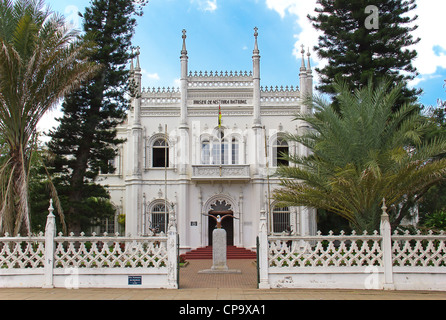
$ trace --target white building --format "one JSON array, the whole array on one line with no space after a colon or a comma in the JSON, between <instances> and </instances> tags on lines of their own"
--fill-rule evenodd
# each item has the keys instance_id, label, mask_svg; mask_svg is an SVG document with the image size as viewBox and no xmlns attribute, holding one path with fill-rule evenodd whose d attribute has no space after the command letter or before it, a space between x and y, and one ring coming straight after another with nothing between
<instances>
[{"instance_id":1,"label":"white building","mask_svg":"<svg viewBox=\"0 0 446 320\"><path fill-rule=\"evenodd\" d=\"M305 66L304 51L300 73L300 90L295 86L263 88L260 82L260 55L257 41L258 33L255 27L255 43L252 60L254 69L248 72L189 72L186 45L186 31L183 29L183 44L181 54L181 89L141 89L141 71L138 52L136 64L131 67L132 76L137 83L139 94L133 101L128 119L118 130L119 136L128 140L120 148L115 164L117 169L115 174L103 176L103 184L108 186L114 203L126 217L125 232L127 236L150 234L150 230L155 228L165 232L168 224L168 210L175 210L182 252L211 244L211 232L215 225L215 220L203 214L233 213L236 218L223 219L223 226L227 231L229 244L249 248L255 248L261 209L267 211L270 231L274 233L289 232L300 235L314 234L316 228L315 210L302 207L277 208L269 196L278 185L278 179L271 176L279 164L284 162L280 157L281 152L304 155L308 152L303 146L285 142L283 138L287 132L298 133L306 129L305 125L292 120L298 111L307 112L300 99L307 94L312 94L313 80L308 52L308 66ZM221 126L219 126L219 106L221 110Z\"/></svg>"}]
</instances>

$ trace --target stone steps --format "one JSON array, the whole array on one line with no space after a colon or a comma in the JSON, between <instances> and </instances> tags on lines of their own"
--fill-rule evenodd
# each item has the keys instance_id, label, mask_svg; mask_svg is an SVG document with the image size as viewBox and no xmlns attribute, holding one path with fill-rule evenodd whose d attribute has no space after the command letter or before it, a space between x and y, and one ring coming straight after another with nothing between
<instances>
[{"instance_id":1,"label":"stone steps","mask_svg":"<svg viewBox=\"0 0 446 320\"><path fill-rule=\"evenodd\" d=\"M227 259L256 259L256 253L250 250L243 248L232 246L227 246ZM181 255L185 260L212 259L212 246L206 246L208 247L198 248Z\"/></svg>"}]
</instances>

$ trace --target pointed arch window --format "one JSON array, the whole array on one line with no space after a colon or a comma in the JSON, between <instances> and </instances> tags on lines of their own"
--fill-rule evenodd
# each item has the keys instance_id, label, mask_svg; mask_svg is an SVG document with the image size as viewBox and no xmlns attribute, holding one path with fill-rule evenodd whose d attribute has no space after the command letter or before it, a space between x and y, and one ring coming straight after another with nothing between
<instances>
[{"instance_id":1,"label":"pointed arch window","mask_svg":"<svg viewBox=\"0 0 446 320\"><path fill-rule=\"evenodd\" d=\"M165 203L157 203L151 207L149 217L149 228L157 232L162 232L167 233L167 229L169 220L169 214L167 209L166 211L166 207Z\"/></svg>"},{"instance_id":2,"label":"pointed arch window","mask_svg":"<svg viewBox=\"0 0 446 320\"><path fill-rule=\"evenodd\" d=\"M156 140L155 140L152 147L152 167L157 168L162 168L169 167L169 145L165 138L160 138Z\"/></svg>"},{"instance_id":3,"label":"pointed arch window","mask_svg":"<svg viewBox=\"0 0 446 320\"><path fill-rule=\"evenodd\" d=\"M231 136L226 136L222 128L216 134L211 137L202 138L201 143L201 164L206 165L228 165L232 164L235 165L240 164L239 156L240 152L240 148L239 139Z\"/></svg>"},{"instance_id":4,"label":"pointed arch window","mask_svg":"<svg viewBox=\"0 0 446 320\"><path fill-rule=\"evenodd\" d=\"M229 146L228 141L225 137L224 131L220 129L217 133L217 137L213 142L212 164L217 165L229 164Z\"/></svg>"},{"instance_id":5,"label":"pointed arch window","mask_svg":"<svg viewBox=\"0 0 446 320\"><path fill-rule=\"evenodd\" d=\"M237 139L235 138L233 138L232 141L232 151L231 149L232 157L232 164L235 165L239 164L239 143Z\"/></svg>"},{"instance_id":6,"label":"pointed arch window","mask_svg":"<svg viewBox=\"0 0 446 320\"><path fill-rule=\"evenodd\" d=\"M207 139L206 139L202 141L201 146L201 163L204 164L210 164L211 162L211 144L209 140Z\"/></svg>"},{"instance_id":7,"label":"pointed arch window","mask_svg":"<svg viewBox=\"0 0 446 320\"><path fill-rule=\"evenodd\" d=\"M273 146L273 165L277 167L278 166L289 166L289 162L286 158L289 154L289 146L287 142L284 138L280 137L278 137L275 141L274 145Z\"/></svg>"}]
</instances>

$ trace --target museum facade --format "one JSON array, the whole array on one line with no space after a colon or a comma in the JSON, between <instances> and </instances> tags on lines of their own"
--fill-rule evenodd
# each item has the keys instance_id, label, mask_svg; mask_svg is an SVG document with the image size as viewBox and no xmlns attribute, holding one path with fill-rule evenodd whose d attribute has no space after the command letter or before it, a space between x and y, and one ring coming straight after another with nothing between
<instances>
[{"instance_id":1,"label":"museum facade","mask_svg":"<svg viewBox=\"0 0 446 320\"><path fill-rule=\"evenodd\" d=\"M132 103L128 118L118 129L118 136L127 140L119 147L118 156L114 161L116 169L114 174L100 176L100 182L108 188L119 215L125 215L125 236L147 235L167 231L170 213L174 213L180 238L180 247L182 252L212 244L211 234L216 222L210 215L232 214L235 218L224 219L222 226L227 232L227 243L251 249L255 248L261 209L267 212L270 232L303 235L314 234L316 229L315 209L303 207L278 207L271 197L272 192L279 187L279 179L273 175L278 165L290 165L280 155L285 154L307 155L309 151L303 146L285 139L286 133L301 134L307 129L305 124L293 119L298 112L310 112L302 103L303 96L312 94L313 80L309 52L306 63L303 49L299 80L299 86L262 87L260 81L260 54L258 46L258 31L256 27L254 35L253 66L252 71L209 71L189 72L188 67L189 59L186 47L186 31L183 30L180 62L181 70L181 87L177 89L171 88L146 89L141 87L142 75L138 51L131 67L131 77L135 82L138 92ZM116 230L116 221L109 223L108 232Z\"/></svg>"}]
</instances>

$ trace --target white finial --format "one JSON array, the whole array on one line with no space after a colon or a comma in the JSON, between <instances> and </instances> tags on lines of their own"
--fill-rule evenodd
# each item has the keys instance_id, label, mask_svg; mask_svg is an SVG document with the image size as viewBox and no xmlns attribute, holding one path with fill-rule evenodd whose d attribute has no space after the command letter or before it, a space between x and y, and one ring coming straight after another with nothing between
<instances>
[{"instance_id":1,"label":"white finial","mask_svg":"<svg viewBox=\"0 0 446 320\"><path fill-rule=\"evenodd\" d=\"M307 52L308 62L308 66L307 68L309 72L313 71L311 69L310 57L311 57L310 49L308 47L308 54Z\"/></svg>"},{"instance_id":2,"label":"white finial","mask_svg":"<svg viewBox=\"0 0 446 320\"><path fill-rule=\"evenodd\" d=\"M254 51L253 50L254 55L258 55L259 54L258 41L257 42L258 34L258 29L256 26L254 29L255 33L254 31L255 42Z\"/></svg>"},{"instance_id":3,"label":"white finial","mask_svg":"<svg viewBox=\"0 0 446 320\"><path fill-rule=\"evenodd\" d=\"M305 63L305 51L303 43L301 46L302 48L301 52L302 56L301 70L304 71L306 70Z\"/></svg>"},{"instance_id":4,"label":"white finial","mask_svg":"<svg viewBox=\"0 0 446 320\"><path fill-rule=\"evenodd\" d=\"M54 209L53 206L53 199L50 199L50 205L48 209L50 217L51 216L53 216Z\"/></svg>"},{"instance_id":5,"label":"white finial","mask_svg":"<svg viewBox=\"0 0 446 320\"><path fill-rule=\"evenodd\" d=\"M138 46L137 45L135 54L136 56L136 66L135 70L137 71L141 71L140 62L140 47Z\"/></svg>"},{"instance_id":6,"label":"white finial","mask_svg":"<svg viewBox=\"0 0 446 320\"><path fill-rule=\"evenodd\" d=\"M385 198L383 198L383 204L381 208L384 216L387 216L387 209L385 201Z\"/></svg>"},{"instance_id":7,"label":"white finial","mask_svg":"<svg viewBox=\"0 0 446 320\"><path fill-rule=\"evenodd\" d=\"M186 33L186 29L183 29L182 32L183 45L181 53L183 56L187 55L186 44L186 40L187 36Z\"/></svg>"}]
</instances>

